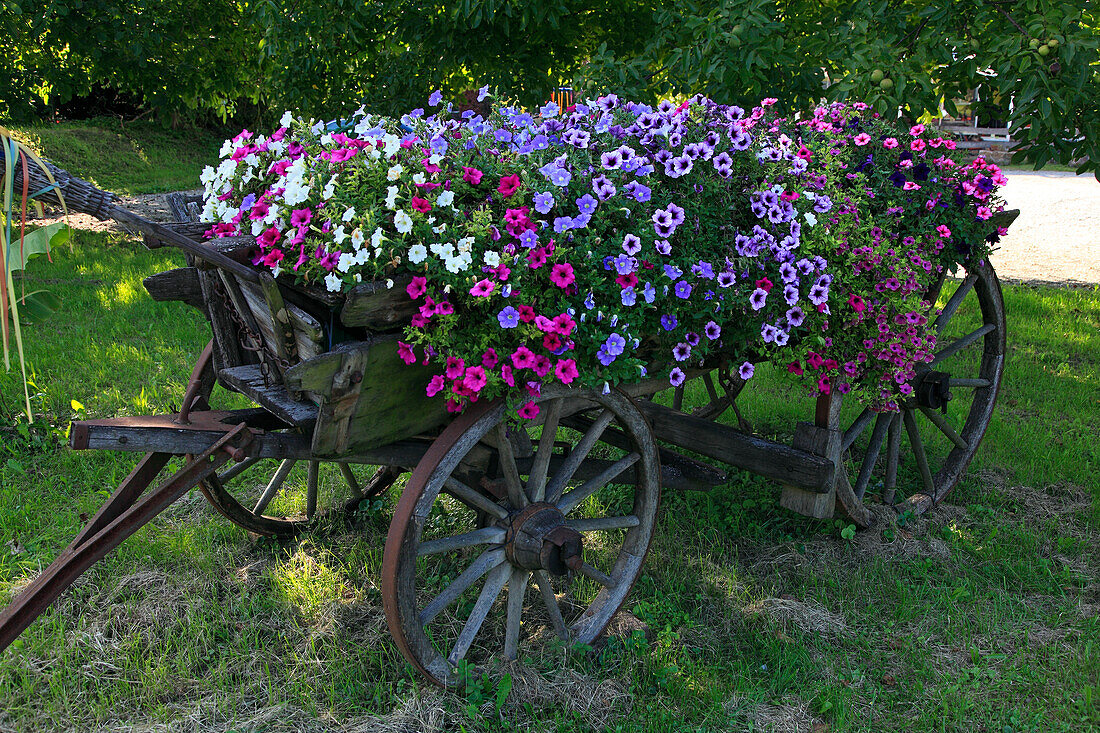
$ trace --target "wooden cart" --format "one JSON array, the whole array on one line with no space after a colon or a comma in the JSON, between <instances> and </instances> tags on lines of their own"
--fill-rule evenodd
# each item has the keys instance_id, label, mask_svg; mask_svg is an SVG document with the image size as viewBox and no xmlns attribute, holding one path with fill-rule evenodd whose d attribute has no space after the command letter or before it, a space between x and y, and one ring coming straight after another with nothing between
<instances>
[{"instance_id":1,"label":"wooden cart","mask_svg":"<svg viewBox=\"0 0 1100 733\"><path fill-rule=\"evenodd\" d=\"M722 368L698 370L686 387L704 395L703 404L685 412L685 385L672 391L667 381L653 380L604 393L580 389L546 388L538 398L539 417L522 428L508 426L501 402L477 403L454 419L423 392L429 372L398 360L395 332L412 313L402 289L363 283L345 301L295 287L248 266L252 238L202 242L197 202L176 196L170 202L179 222L168 226L149 222L115 205L110 194L53 169L68 207L140 230L148 246L178 245L191 265L145 280L154 299L183 301L206 314L214 336L196 365L178 414L74 422L71 448L133 451L145 456L67 549L0 614L1 652L85 570L185 493L197 486L222 515L250 532L277 536L294 534L335 501L319 495L320 471L339 470L354 503L379 495L407 473L384 547L382 593L388 626L402 653L433 682L457 683L459 663L515 658L523 645L555 636L569 643L591 643L603 632L640 575L655 525L661 489L706 489L726 482L726 474L702 457L782 483L782 505L821 519L838 509L862 527L873 523L872 504L923 513L959 482L988 425L1005 363L1005 317L998 280L987 262L969 264L936 323L941 334L954 333L915 381L913 395L899 414L845 413L840 398L819 397L812 421L797 424L792 445L762 437L715 420L735 403L745 384ZM286 497L282 491L298 461L307 465L304 497ZM246 396L254 408L217 409L229 392ZM350 464L378 466L366 485L359 485ZM962 406L951 419L940 413L955 395ZM34 180L32 190L49 187L49 181ZM930 450L937 435L943 449Z\"/></svg>"}]
</instances>

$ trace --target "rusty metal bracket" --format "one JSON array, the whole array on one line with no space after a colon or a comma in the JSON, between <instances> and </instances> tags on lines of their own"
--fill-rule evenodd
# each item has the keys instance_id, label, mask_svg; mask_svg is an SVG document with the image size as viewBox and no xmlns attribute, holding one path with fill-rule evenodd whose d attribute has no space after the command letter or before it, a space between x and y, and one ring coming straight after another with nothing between
<instances>
[{"instance_id":1,"label":"rusty metal bracket","mask_svg":"<svg viewBox=\"0 0 1100 733\"><path fill-rule=\"evenodd\" d=\"M165 453L148 453L85 528L45 571L29 584L0 614L0 653L5 649L83 573L202 480L215 472L251 442L253 435L246 424L242 423L230 430L206 451L188 462L172 476L154 490L142 496L144 491L160 472L171 456Z\"/></svg>"}]
</instances>

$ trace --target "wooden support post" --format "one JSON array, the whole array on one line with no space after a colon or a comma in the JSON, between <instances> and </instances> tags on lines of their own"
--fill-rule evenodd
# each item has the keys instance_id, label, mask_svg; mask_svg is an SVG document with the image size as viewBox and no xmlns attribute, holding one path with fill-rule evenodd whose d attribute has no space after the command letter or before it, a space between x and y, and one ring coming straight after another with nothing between
<instances>
[{"instance_id":1,"label":"wooden support post","mask_svg":"<svg viewBox=\"0 0 1100 733\"><path fill-rule=\"evenodd\" d=\"M818 399L814 424L801 422L797 425L792 447L827 458L836 467L832 480L824 493L809 492L791 485L784 484L780 500L780 505L797 513L819 519L824 519L833 517L836 501L836 477L841 473L840 462L843 433L839 428L840 399L823 396Z\"/></svg>"}]
</instances>

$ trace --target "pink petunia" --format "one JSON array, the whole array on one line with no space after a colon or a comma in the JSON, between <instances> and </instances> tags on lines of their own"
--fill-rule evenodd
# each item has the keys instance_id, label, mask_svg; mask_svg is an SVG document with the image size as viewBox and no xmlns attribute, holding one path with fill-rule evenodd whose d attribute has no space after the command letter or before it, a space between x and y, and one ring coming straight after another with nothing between
<instances>
[{"instance_id":1,"label":"pink petunia","mask_svg":"<svg viewBox=\"0 0 1100 733\"><path fill-rule=\"evenodd\" d=\"M501 177L497 191L505 198L508 198L517 192L522 184L518 175L513 175Z\"/></svg>"},{"instance_id":2,"label":"pink petunia","mask_svg":"<svg viewBox=\"0 0 1100 733\"><path fill-rule=\"evenodd\" d=\"M470 290L470 294L476 297L487 297L495 290L495 283L487 279L482 279L476 283Z\"/></svg>"},{"instance_id":3,"label":"pink petunia","mask_svg":"<svg viewBox=\"0 0 1100 733\"><path fill-rule=\"evenodd\" d=\"M412 364L416 362L416 356L412 349L411 345L398 341L398 355L405 364Z\"/></svg>"},{"instance_id":4,"label":"pink petunia","mask_svg":"<svg viewBox=\"0 0 1100 733\"><path fill-rule=\"evenodd\" d=\"M937 232L941 238L947 238L951 236L951 230L945 225L940 225L935 228Z\"/></svg>"},{"instance_id":5,"label":"pink petunia","mask_svg":"<svg viewBox=\"0 0 1100 733\"><path fill-rule=\"evenodd\" d=\"M455 357L448 357L446 362L445 375L448 379L458 379L463 373L465 368L465 364L463 359Z\"/></svg>"},{"instance_id":6,"label":"pink petunia","mask_svg":"<svg viewBox=\"0 0 1100 733\"><path fill-rule=\"evenodd\" d=\"M424 213L428 212L432 209L430 202L426 199L414 196L411 200L412 208L419 212Z\"/></svg>"},{"instance_id":7,"label":"pink petunia","mask_svg":"<svg viewBox=\"0 0 1100 733\"><path fill-rule=\"evenodd\" d=\"M849 296L848 303L857 313L862 313L866 307L864 301L859 295L853 293Z\"/></svg>"},{"instance_id":8,"label":"pink petunia","mask_svg":"<svg viewBox=\"0 0 1100 733\"><path fill-rule=\"evenodd\" d=\"M871 141L871 137L866 133L859 133L853 138L853 142L858 146L865 146Z\"/></svg>"},{"instance_id":9,"label":"pink petunia","mask_svg":"<svg viewBox=\"0 0 1100 733\"><path fill-rule=\"evenodd\" d=\"M632 271L616 277L615 282L621 287L625 289L628 288L632 288L639 282L637 277Z\"/></svg>"},{"instance_id":10,"label":"pink petunia","mask_svg":"<svg viewBox=\"0 0 1100 733\"><path fill-rule=\"evenodd\" d=\"M536 314L534 310L531 306L522 304L517 307L521 321L525 323L533 322L536 318Z\"/></svg>"},{"instance_id":11,"label":"pink petunia","mask_svg":"<svg viewBox=\"0 0 1100 733\"><path fill-rule=\"evenodd\" d=\"M483 173L481 170L474 168L463 166L463 180L472 185L479 185L482 179Z\"/></svg>"},{"instance_id":12,"label":"pink petunia","mask_svg":"<svg viewBox=\"0 0 1100 733\"><path fill-rule=\"evenodd\" d=\"M555 366L555 376L564 384L569 384L579 376L574 359L560 359Z\"/></svg>"},{"instance_id":13,"label":"pink petunia","mask_svg":"<svg viewBox=\"0 0 1100 733\"><path fill-rule=\"evenodd\" d=\"M415 300L422 296L426 291L426 277L417 276L412 278L412 280L405 290L411 299Z\"/></svg>"},{"instance_id":14,"label":"pink petunia","mask_svg":"<svg viewBox=\"0 0 1100 733\"><path fill-rule=\"evenodd\" d=\"M801 375L804 373L800 363L796 361L792 361L792 362L788 364L788 372L797 375Z\"/></svg>"},{"instance_id":15,"label":"pink petunia","mask_svg":"<svg viewBox=\"0 0 1100 733\"><path fill-rule=\"evenodd\" d=\"M480 392L482 388L486 385L487 380L484 368L480 366L471 366L465 370L464 380L467 387L475 393Z\"/></svg>"},{"instance_id":16,"label":"pink petunia","mask_svg":"<svg viewBox=\"0 0 1100 733\"><path fill-rule=\"evenodd\" d=\"M491 369L495 367L499 361L499 360L496 350L492 348L489 348L483 353L481 362L483 367Z\"/></svg>"},{"instance_id":17,"label":"pink petunia","mask_svg":"<svg viewBox=\"0 0 1100 733\"><path fill-rule=\"evenodd\" d=\"M541 315L537 315L534 319L534 323L539 330L544 333L550 333L556 331L553 320Z\"/></svg>"},{"instance_id":18,"label":"pink petunia","mask_svg":"<svg viewBox=\"0 0 1100 733\"><path fill-rule=\"evenodd\" d=\"M543 338L543 348L549 351L554 352L561 348L562 344L560 336L555 333L546 333Z\"/></svg>"},{"instance_id":19,"label":"pink petunia","mask_svg":"<svg viewBox=\"0 0 1100 733\"><path fill-rule=\"evenodd\" d=\"M562 313L552 319L555 332L563 336L569 336L572 332L576 325L572 317L567 313Z\"/></svg>"},{"instance_id":20,"label":"pink petunia","mask_svg":"<svg viewBox=\"0 0 1100 733\"><path fill-rule=\"evenodd\" d=\"M514 367L518 369L531 368L535 365L535 355L531 350L524 346L519 346L513 353L510 358Z\"/></svg>"},{"instance_id":21,"label":"pink petunia","mask_svg":"<svg viewBox=\"0 0 1100 733\"><path fill-rule=\"evenodd\" d=\"M535 362L532 368L536 375L541 378L550 372L552 365L550 360L547 356L539 354L535 356Z\"/></svg>"},{"instance_id":22,"label":"pink petunia","mask_svg":"<svg viewBox=\"0 0 1100 733\"><path fill-rule=\"evenodd\" d=\"M521 417L527 419L533 419L539 414L540 409L533 401L529 401L522 406L517 410L517 414Z\"/></svg>"},{"instance_id":23,"label":"pink petunia","mask_svg":"<svg viewBox=\"0 0 1100 733\"><path fill-rule=\"evenodd\" d=\"M443 375L439 375L437 374L432 377L426 388L426 395L429 397L433 397L441 391L443 390L445 382Z\"/></svg>"},{"instance_id":24,"label":"pink petunia","mask_svg":"<svg viewBox=\"0 0 1100 733\"><path fill-rule=\"evenodd\" d=\"M553 266L551 272L551 281L560 288L565 288L575 281L574 271L572 265L568 263L560 263Z\"/></svg>"},{"instance_id":25,"label":"pink petunia","mask_svg":"<svg viewBox=\"0 0 1100 733\"><path fill-rule=\"evenodd\" d=\"M512 367L506 363L501 366L501 376L503 380L508 386L513 387L515 386L515 382Z\"/></svg>"},{"instance_id":26,"label":"pink petunia","mask_svg":"<svg viewBox=\"0 0 1100 733\"><path fill-rule=\"evenodd\" d=\"M899 143L897 139L892 137L887 137L883 142L883 146L888 149L893 149L898 147Z\"/></svg>"}]
</instances>

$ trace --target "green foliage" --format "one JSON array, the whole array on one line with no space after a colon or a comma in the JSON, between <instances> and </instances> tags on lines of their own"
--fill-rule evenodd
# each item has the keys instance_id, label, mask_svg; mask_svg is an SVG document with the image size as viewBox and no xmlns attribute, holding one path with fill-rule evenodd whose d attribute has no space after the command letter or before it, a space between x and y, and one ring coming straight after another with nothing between
<instances>
[{"instance_id":1,"label":"green foliage","mask_svg":"<svg viewBox=\"0 0 1100 733\"><path fill-rule=\"evenodd\" d=\"M955 102L977 87L985 98L1012 99L1009 123L1021 143L1014 161L1067 163L1084 158L1079 169L1097 171L1100 164L1100 65L1100 36L1096 11L1087 5L1059 0L1035 0L1025 3L913 0L898 2L875 0L777 3L769 0L726 0L720 3L651 3L652 13L644 35L648 40L621 54L603 47L581 73L589 88L604 88L638 98L703 92L722 102L749 104L772 95L793 110L805 109L820 98L865 100L881 113L900 108L909 120L938 115L942 106L954 114Z\"/></svg>"}]
</instances>

